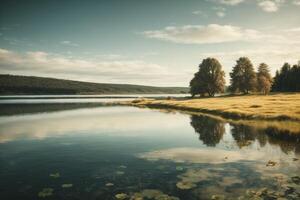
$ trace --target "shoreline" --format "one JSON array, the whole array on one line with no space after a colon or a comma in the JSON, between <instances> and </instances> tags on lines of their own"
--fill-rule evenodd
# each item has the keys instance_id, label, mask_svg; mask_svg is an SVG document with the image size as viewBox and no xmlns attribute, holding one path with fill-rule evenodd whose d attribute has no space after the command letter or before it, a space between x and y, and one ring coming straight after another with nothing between
<instances>
[{"instance_id":1,"label":"shoreline","mask_svg":"<svg viewBox=\"0 0 300 200\"><path fill-rule=\"evenodd\" d=\"M120 105L126 105L144 108L159 109L164 109L196 114L209 115L220 118L231 123L237 123L264 128L268 127L268 126L276 128L283 131L290 131L296 134L300 134L300 93L296 93L294 94L275 94L267 96L257 95L235 96L229 96L210 98L188 99L167 99L163 100L147 99L137 99L132 101L120 102ZM235 103L241 100L242 98L244 101L237 105ZM236 107L232 109L232 105L235 105Z\"/></svg>"},{"instance_id":2,"label":"shoreline","mask_svg":"<svg viewBox=\"0 0 300 200\"><path fill-rule=\"evenodd\" d=\"M229 119L262 120L266 120L270 121L277 120L283 121L284 120L300 122L300 93L296 93L292 94L275 94L266 96L260 95L231 96L224 96L208 98L182 99L165 99L161 100L155 99L138 99L124 103L133 106L145 106L150 108L171 109L195 112L216 115Z\"/></svg>"}]
</instances>

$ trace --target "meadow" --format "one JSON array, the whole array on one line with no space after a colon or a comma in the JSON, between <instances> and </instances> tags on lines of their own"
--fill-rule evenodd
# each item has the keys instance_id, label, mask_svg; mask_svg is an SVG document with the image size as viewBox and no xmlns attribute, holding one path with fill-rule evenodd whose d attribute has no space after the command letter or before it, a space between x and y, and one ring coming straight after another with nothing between
<instances>
[{"instance_id":1,"label":"meadow","mask_svg":"<svg viewBox=\"0 0 300 200\"><path fill-rule=\"evenodd\" d=\"M225 118L234 119L241 119L272 120L286 120L300 122L300 93L275 93L277 94L263 95L246 95L230 96L232 95L209 98L178 99L167 99L163 100L145 99L136 100L131 102L132 105L152 107L161 108L170 108L188 111L199 112L209 114L213 114L221 116Z\"/></svg>"}]
</instances>

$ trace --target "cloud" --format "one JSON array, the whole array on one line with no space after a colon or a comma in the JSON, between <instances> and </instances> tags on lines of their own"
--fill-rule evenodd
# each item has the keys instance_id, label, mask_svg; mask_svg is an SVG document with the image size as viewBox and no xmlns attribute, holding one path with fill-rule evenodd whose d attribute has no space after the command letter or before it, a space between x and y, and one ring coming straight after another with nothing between
<instances>
[{"instance_id":1,"label":"cloud","mask_svg":"<svg viewBox=\"0 0 300 200\"><path fill-rule=\"evenodd\" d=\"M243 50L233 51L204 53L200 53L199 56L200 58L213 57L217 58L223 65L225 69L224 69L227 75L231 71L233 66L235 65L235 61L240 57L248 57L253 63L256 66L263 62L268 64L273 75L274 75L276 70L280 68L285 62L289 62L291 64L296 64L300 59L300 48L288 46L286 47L280 46L276 46L270 45L272 46L264 46L264 49L259 48L255 48Z\"/></svg>"},{"instance_id":2,"label":"cloud","mask_svg":"<svg viewBox=\"0 0 300 200\"><path fill-rule=\"evenodd\" d=\"M18 53L4 49L0 49L0 73L5 74L10 74L29 75L53 77L86 81L116 83L123 83L155 85L163 85L170 86L183 85L188 75L187 73L177 73L170 70L166 67L140 60L112 60L104 61L100 59L94 60L69 58L64 56L40 51L34 52ZM181 83L180 80L184 80Z\"/></svg>"},{"instance_id":3,"label":"cloud","mask_svg":"<svg viewBox=\"0 0 300 200\"><path fill-rule=\"evenodd\" d=\"M225 17L226 13L225 15L225 12L219 11L216 13L218 17L222 18Z\"/></svg>"},{"instance_id":4,"label":"cloud","mask_svg":"<svg viewBox=\"0 0 300 200\"><path fill-rule=\"evenodd\" d=\"M204 12L200 10L196 10L192 12L192 14L197 15L204 17L207 17L207 14Z\"/></svg>"},{"instance_id":5,"label":"cloud","mask_svg":"<svg viewBox=\"0 0 300 200\"><path fill-rule=\"evenodd\" d=\"M118 60L126 58L127 57L119 54L99 54L101 55L97 55L96 57L106 60L114 60L118 59Z\"/></svg>"},{"instance_id":6,"label":"cloud","mask_svg":"<svg viewBox=\"0 0 300 200\"><path fill-rule=\"evenodd\" d=\"M66 40L64 41L59 42L63 45L76 47L80 46L76 43L71 42L71 41Z\"/></svg>"},{"instance_id":7,"label":"cloud","mask_svg":"<svg viewBox=\"0 0 300 200\"><path fill-rule=\"evenodd\" d=\"M279 9L281 5L282 4L286 1L284 0L259 0L258 2L258 6L261 7L262 10L266 12L277 12Z\"/></svg>"},{"instance_id":8,"label":"cloud","mask_svg":"<svg viewBox=\"0 0 300 200\"><path fill-rule=\"evenodd\" d=\"M225 17L226 13L225 14L226 9L222 7L213 7L213 11L214 9L216 11L216 15L221 18Z\"/></svg>"},{"instance_id":9,"label":"cloud","mask_svg":"<svg viewBox=\"0 0 300 200\"><path fill-rule=\"evenodd\" d=\"M207 44L228 42L241 41L251 41L260 39L264 36L259 33L258 31L250 29L243 29L239 27L228 25L211 24L206 26L198 25L187 25L179 27L172 26L166 27L161 30L154 30L144 31L142 34L147 37L157 39L178 43L189 44Z\"/></svg>"},{"instance_id":10,"label":"cloud","mask_svg":"<svg viewBox=\"0 0 300 200\"><path fill-rule=\"evenodd\" d=\"M222 4L233 6L237 5L245 1L246 0L208 0L206 1L211 1Z\"/></svg>"},{"instance_id":11,"label":"cloud","mask_svg":"<svg viewBox=\"0 0 300 200\"><path fill-rule=\"evenodd\" d=\"M293 3L295 5L300 6L300 0L294 0Z\"/></svg>"}]
</instances>

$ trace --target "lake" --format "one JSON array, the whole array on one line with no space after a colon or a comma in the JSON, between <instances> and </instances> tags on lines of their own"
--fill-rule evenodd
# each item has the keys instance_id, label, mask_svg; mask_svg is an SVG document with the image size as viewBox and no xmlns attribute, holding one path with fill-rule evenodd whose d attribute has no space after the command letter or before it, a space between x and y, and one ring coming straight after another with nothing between
<instances>
[{"instance_id":1,"label":"lake","mask_svg":"<svg viewBox=\"0 0 300 200\"><path fill-rule=\"evenodd\" d=\"M24 110L3 114L0 118L0 199L10 200L19 199L25 200L32 199L135 199L177 200L216 199L275 199L282 197L289 199L300 199L300 141L298 137L288 138L278 137L272 133L277 130L270 128L262 129L256 127L236 124L202 115L193 115L167 110L154 110L123 106L80 106L62 105L58 106L46 104L42 105L32 105ZM44 107L37 110L37 106Z\"/></svg>"},{"instance_id":2,"label":"lake","mask_svg":"<svg viewBox=\"0 0 300 200\"><path fill-rule=\"evenodd\" d=\"M42 104L49 103L64 103L62 104L71 103L104 103L118 101L125 101L132 100L136 98L155 98L178 97L183 97L190 96L187 94L125 94L127 95L121 94L117 94L115 95L0 95L0 104L35 104L44 103Z\"/></svg>"}]
</instances>

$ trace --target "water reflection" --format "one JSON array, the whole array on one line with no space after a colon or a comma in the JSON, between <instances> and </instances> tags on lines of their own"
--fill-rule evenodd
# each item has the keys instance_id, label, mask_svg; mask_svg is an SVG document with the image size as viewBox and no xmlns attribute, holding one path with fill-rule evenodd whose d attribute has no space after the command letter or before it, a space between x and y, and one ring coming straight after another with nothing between
<instances>
[{"instance_id":1,"label":"water reflection","mask_svg":"<svg viewBox=\"0 0 300 200\"><path fill-rule=\"evenodd\" d=\"M256 139L258 140L261 147L265 146L267 139L265 134L259 134L257 130L253 127L251 127L243 125L232 125L231 133L239 148L243 148L243 147L251 145ZM261 137L258 137L259 136Z\"/></svg>"},{"instance_id":2,"label":"water reflection","mask_svg":"<svg viewBox=\"0 0 300 200\"><path fill-rule=\"evenodd\" d=\"M225 123L222 122L215 119L204 116L199 115L201 116L192 115L190 124L195 130L195 132L199 134L199 139L205 144L208 146L215 146L219 143L222 138L225 131Z\"/></svg>"},{"instance_id":3,"label":"water reflection","mask_svg":"<svg viewBox=\"0 0 300 200\"><path fill-rule=\"evenodd\" d=\"M230 127L229 129L229 133L232 137L239 148L243 148L257 143L261 149L268 144L279 146L284 153L294 152L299 154L300 150L300 134L292 134L287 131L283 131L275 128L274 127L262 128L240 124L229 123ZM226 132L225 125L228 124L223 121L205 116L197 115L192 115L190 118L191 122L190 123L193 128L198 135L199 133L199 140L203 142L205 145L214 147L221 142L223 137Z\"/></svg>"},{"instance_id":4,"label":"water reflection","mask_svg":"<svg viewBox=\"0 0 300 200\"><path fill-rule=\"evenodd\" d=\"M185 116L179 115L162 114L158 112L153 112L149 110L142 110L134 107L106 106L93 107L96 105L91 105L92 107L83 108L73 107L66 106L66 110L61 110L62 106L54 107L49 107L44 105L44 111L50 108L49 112L22 115L0 116L0 143L4 143L19 140L44 139L58 137L63 137L67 135L76 136L82 133L92 135L106 135L110 134L115 136L138 137L150 135L154 137L158 134L161 129L172 131L174 128L178 130L184 129L186 128L187 120ZM172 118L173 123L164 123ZM52 108L55 109L59 108L59 111L53 111ZM175 137L183 137L182 134ZM151 134L149 133L149 129L151 130Z\"/></svg>"},{"instance_id":5,"label":"water reflection","mask_svg":"<svg viewBox=\"0 0 300 200\"><path fill-rule=\"evenodd\" d=\"M289 193L297 199L300 195L298 180L300 172L299 139L288 134L271 127L263 128L238 124L204 116L188 115L127 107L93 107L64 110L60 107L51 107L52 112L39 113L24 115L0 116L0 199L34 199L41 198L46 195L48 199L112 199L124 197L128 199L179 199L184 200L213 199L253 199L245 196L250 188L252 195L266 193L261 187L267 187L267 195L272 195L278 191L284 195L293 188L294 192ZM269 160L276 162L275 166L265 166Z\"/></svg>"}]
</instances>

